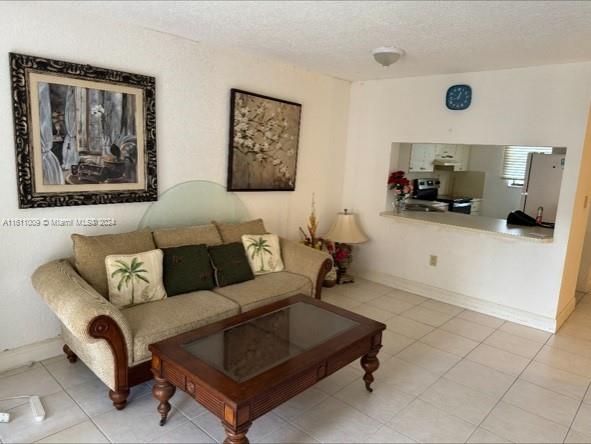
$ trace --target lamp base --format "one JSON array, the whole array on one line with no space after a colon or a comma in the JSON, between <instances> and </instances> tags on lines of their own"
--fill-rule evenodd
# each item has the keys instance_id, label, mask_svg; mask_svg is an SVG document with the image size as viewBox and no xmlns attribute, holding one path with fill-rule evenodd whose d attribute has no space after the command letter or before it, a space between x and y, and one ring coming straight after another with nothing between
<instances>
[{"instance_id":1,"label":"lamp base","mask_svg":"<svg viewBox=\"0 0 591 444\"><path fill-rule=\"evenodd\" d=\"M354 283L354 277L351 275L345 273L341 275L340 275L337 280L337 284L342 285L340 284L345 284Z\"/></svg>"}]
</instances>

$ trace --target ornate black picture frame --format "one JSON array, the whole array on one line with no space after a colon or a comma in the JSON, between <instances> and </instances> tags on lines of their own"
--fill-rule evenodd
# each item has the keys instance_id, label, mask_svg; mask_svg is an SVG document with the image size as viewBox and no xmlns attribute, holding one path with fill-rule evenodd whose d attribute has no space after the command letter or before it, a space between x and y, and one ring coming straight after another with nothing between
<instances>
[{"instance_id":1,"label":"ornate black picture frame","mask_svg":"<svg viewBox=\"0 0 591 444\"><path fill-rule=\"evenodd\" d=\"M301 115L301 104L236 89L231 89L229 149L227 186L228 191L294 191L296 178Z\"/></svg>"},{"instance_id":2,"label":"ornate black picture frame","mask_svg":"<svg viewBox=\"0 0 591 444\"><path fill-rule=\"evenodd\" d=\"M155 100L155 78L147 76L91 66L20 54L9 53L10 62L19 208L27 208L157 201L156 113Z\"/></svg>"}]
</instances>

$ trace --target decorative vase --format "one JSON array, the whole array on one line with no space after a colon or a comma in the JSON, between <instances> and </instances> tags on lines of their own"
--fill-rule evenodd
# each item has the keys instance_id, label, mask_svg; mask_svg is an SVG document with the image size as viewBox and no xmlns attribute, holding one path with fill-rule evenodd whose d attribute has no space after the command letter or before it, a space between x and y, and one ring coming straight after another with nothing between
<instances>
[{"instance_id":1,"label":"decorative vase","mask_svg":"<svg viewBox=\"0 0 591 444\"><path fill-rule=\"evenodd\" d=\"M333 267L326 275L323 284L324 287L328 287L329 288L335 286L337 282L337 267Z\"/></svg>"},{"instance_id":2,"label":"decorative vase","mask_svg":"<svg viewBox=\"0 0 591 444\"><path fill-rule=\"evenodd\" d=\"M398 196L393 200L393 205L395 212L399 214L400 213L404 211L406 207L406 196Z\"/></svg>"}]
</instances>

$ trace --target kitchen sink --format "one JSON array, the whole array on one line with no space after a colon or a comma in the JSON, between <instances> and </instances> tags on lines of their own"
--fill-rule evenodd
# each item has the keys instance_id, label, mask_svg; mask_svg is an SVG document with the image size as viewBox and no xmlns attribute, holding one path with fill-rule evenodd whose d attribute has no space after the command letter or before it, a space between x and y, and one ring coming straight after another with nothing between
<instances>
[{"instance_id":1,"label":"kitchen sink","mask_svg":"<svg viewBox=\"0 0 591 444\"><path fill-rule=\"evenodd\" d=\"M423 212L444 212L444 210L437 208L436 207L424 204L407 204L405 208L406 211Z\"/></svg>"}]
</instances>

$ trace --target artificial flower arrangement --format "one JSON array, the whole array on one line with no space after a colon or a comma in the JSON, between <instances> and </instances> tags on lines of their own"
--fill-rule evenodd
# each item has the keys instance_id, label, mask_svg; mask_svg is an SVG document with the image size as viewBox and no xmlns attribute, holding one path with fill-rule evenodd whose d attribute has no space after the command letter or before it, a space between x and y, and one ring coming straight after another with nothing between
<instances>
[{"instance_id":1,"label":"artificial flower arrangement","mask_svg":"<svg viewBox=\"0 0 591 444\"><path fill-rule=\"evenodd\" d=\"M339 274L344 274L350 265L352 256L351 253L352 245L339 243L327 242L326 244L327 250L333 258L334 263L338 271L336 272Z\"/></svg>"},{"instance_id":2,"label":"artificial flower arrangement","mask_svg":"<svg viewBox=\"0 0 591 444\"><path fill-rule=\"evenodd\" d=\"M412 192L413 188L411 183L409 179L405 177L405 171L399 170L390 173L388 180L389 189L394 191L395 198L393 204L397 212L399 212L404 209L405 202L408 197Z\"/></svg>"},{"instance_id":3,"label":"artificial flower arrangement","mask_svg":"<svg viewBox=\"0 0 591 444\"><path fill-rule=\"evenodd\" d=\"M313 193L312 197L311 212L308 218L307 233L300 227L299 230L304 238L301 242L305 245L318 250L323 250L324 243L325 241L321 238L317 238L318 220L316 217L315 210L315 198Z\"/></svg>"},{"instance_id":4,"label":"artificial flower arrangement","mask_svg":"<svg viewBox=\"0 0 591 444\"><path fill-rule=\"evenodd\" d=\"M302 244L315 249L328 252L332 256L334 264L333 270L327 274L324 283L325 286L330 287L336 283L338 270L341 270L343 265L350 262L350 246L346 245L335 243L317 236L318 222L315 212L315 200L314 195L312 197L311 212L308 218L307 232L300 227L299 230L303 237ZM349 249L346 253L347 246Z\"/></svg>"}]
</instances>

